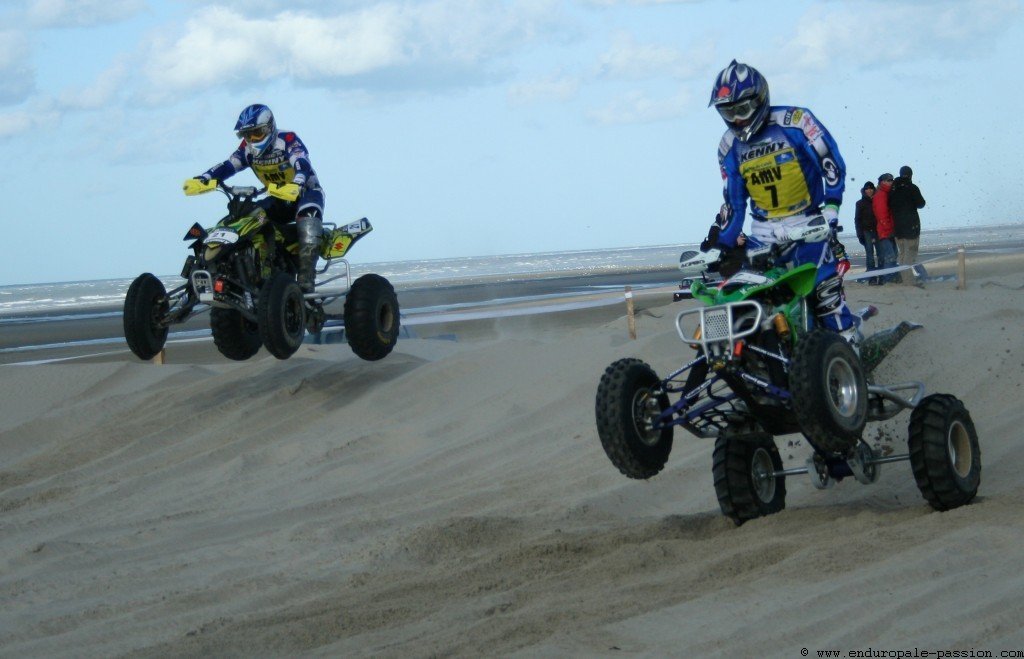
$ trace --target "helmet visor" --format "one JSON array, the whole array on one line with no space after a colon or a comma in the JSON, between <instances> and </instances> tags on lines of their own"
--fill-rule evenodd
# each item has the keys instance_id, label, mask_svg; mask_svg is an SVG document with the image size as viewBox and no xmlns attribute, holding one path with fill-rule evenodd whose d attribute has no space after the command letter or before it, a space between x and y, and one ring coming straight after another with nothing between
<instances>
[{"instance_id":1,"label":"helmet visor","mask_svg":"<svg viewBox=\"0 0 1024 659\"><path fill-rule=\"evenodd\" d=\"M269 126L265 124L237 131L236 135L240 138L253 143L262 141L269 133Z\"/></svg>"},{"instance_id":2,"label":"helmet visor","mask_svg":"<svg viewBox=\"0 0 1024 659\"><path fill-rule=\"evenodd\" d=\"M748 120L753 117L761 103L761 98L754 96L729 104L716 106L717 110L725 121L732 123L742 122Z\"/></svg>"}]
</instances>

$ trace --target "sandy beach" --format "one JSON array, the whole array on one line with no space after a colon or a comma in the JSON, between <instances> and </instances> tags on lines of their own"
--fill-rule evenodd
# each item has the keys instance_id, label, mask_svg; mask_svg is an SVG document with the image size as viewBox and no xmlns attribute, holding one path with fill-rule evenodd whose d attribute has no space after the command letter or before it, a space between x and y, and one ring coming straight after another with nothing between
<instances>
[{"instance_id":1,"label":"sandy beach","mask_svg":"<svg viewBox=\"0 0 1024 659\"><path fill-rule=\"evenodd\" d=\"M1024 652L1024 480L1020 475L1024 420L1024 255L978 255L968 261L967 291L948 280L924 287L848 285L850 306L876 305L882 312L864 328L868 334L907 320L921 323L874 372L881 382L916 380L963 399L979 432L983 466L980 492L974 504L945 513L933 512L917 491L908 462L883 465L879 482L867 487L848 478L829 491L815 490L808 477L790 477L785 511L738 527L720 514L710 474L713 443L678 430L666 470L649 481L630 480L613 468L597 439L593 399L603 368L620 357L639 356L664 375L693 356L674 331L674 315L694 302L673 302L666 291L638 296L637 341L627 338L625 305L422 328L380 363L360 362L344 344L305 345L287 362L262 353L242 364L221 359L209 342L168 354L166 365L143 363L123 352L72 362L0 368L0 655L7 656L691 656L817 656L818 650L959 650ZM874 442L904 452L909 412L868 428ZM803 463L809 451L797 435L777 439L786 465ZM954 260L928 264L931 275L955 274Z\"/></svg>"}]
</instances>

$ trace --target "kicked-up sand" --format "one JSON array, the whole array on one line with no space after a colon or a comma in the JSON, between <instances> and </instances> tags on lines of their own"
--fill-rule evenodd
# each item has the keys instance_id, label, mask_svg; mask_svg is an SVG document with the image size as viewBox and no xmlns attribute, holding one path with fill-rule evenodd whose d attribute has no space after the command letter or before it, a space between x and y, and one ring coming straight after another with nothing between
<instances>
[{"instance_id":1,"label":"kicked-up sand","mask_svg":"<svg viewBox=\"0 0 1024 659\"><path fill-rule=\"evenodd\" d=\"M922 500L907 462L883 465L878 483L867 487L847 478L831 490L817 491L806 476L788 477L786 510L738 527L719 513L711 476L712 443L678 430L667 468L650 481L631 481L612 467L597 439L594 396L603 368L620 357L640 356L664 376L694 355L675 333L674 315L693 302L671 303L668 291L638 296L637 341L628 340L623 306L424 328L380 363L361 362L344 344L306 345L287 362L261 354L244 364L221 360L210 345L168 351L166 365L144 364L124 353L65 363L0 368L0 656L289 656L818 656L817 650L964 650L1024 653L1024 482L1020 467L1024 453L1024 256L978 256L969 260L967 291L948 280L915 287L849 285L850 306L876 305L882 312L866 326L868 333L908 320L921 323L874 372L879 383L923 380L929 392L952 393L965 402L980 435L983 468L980 492L972 506L936 513ZM904 452L909 412L868 429L874 444ZM785 461L802 464L808 450L798 435L777 439ZM952 261L928 266L931 274L956 273Z\"/></svg>"}]
</instances>

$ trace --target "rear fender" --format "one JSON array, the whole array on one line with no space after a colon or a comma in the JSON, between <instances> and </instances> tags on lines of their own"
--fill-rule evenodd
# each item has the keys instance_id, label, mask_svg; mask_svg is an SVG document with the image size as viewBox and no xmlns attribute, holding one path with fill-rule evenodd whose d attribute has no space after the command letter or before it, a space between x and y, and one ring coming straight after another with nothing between
<instances>
[{"instance_id":1,"label":"rear fender","mask_svg":"<svg viewBox=\"0 0 1024 659\"><path fill-rule=\"evenodd\" d=\"M691 287L692 296L707 305L715 305L741 301L755 297L768 290L780 286L787 286L799 299L808 296L814 289L818 270L814 264L805 264L790 270L776 268L762 274L748 271L741 271L729 279L713 287L701 281L695 282Z\"/></svg>"}]
</instances>

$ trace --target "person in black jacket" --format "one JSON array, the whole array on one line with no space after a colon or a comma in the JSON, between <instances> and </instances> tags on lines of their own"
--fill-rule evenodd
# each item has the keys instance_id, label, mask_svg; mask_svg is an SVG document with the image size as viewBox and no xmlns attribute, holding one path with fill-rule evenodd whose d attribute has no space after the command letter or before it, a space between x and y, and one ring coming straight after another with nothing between
<instances>
[{"instance_id":1,"label":"person in black jacket","mask_svg":"<svg viewBox=\"0 0 1024 659\"><path fill-rule=\"evenodd\" d=\"M905 164L900 170L900 176L894 181L889 200L894 222L894 235L899 251L899 265L912 265L917 261L920 231L920 220L918 210L925 206L925 201L918 187L912 181L913 170ZM915 285L916 276L912 268L900 273L901 284Z\"/></svg>"},{"instance_id":2,"label":"person in black jacket","mask_svg":"<svg viewBox=\"0 0 1024 659\"><path fill-rule=\"evenodd\" d=\"M865 247L866 263L866 268L868 272L875 270L880 266L882 260L879 251L876 220L872 206L872 197L875 191L875 186L871 181L867 181L861 188L862 197L855 204L855 227L857 239ZM878 285L880 282L878 278L873 277L868 280L869 285Z\"/></svg>"}]
</instances>

